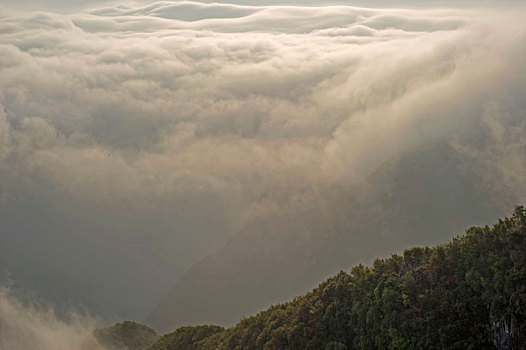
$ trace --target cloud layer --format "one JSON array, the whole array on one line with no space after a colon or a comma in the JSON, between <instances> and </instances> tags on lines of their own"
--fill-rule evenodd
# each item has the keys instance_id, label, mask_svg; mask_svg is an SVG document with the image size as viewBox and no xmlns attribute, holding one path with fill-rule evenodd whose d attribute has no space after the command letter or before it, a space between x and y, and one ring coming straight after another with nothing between
<instances>
[{"instance_id":1,"label":"cloud layer","mask_svg":"<svg viewBox=\"0 0 526 350\"><path fill-rule=\"evenodd\" d=\"M129 315L141 318L186 267L221 246L249 219L317 200L326 188L359 183L384 162L437 139L446 139L469 159L466 172L483 169L479 185L491 188L504 205L525 199L525 103L522 98L526 86L524 10L445 9L437 10L368 9L344 6L314 7L249 6L163 1L146 4L128 3L65 15L47 12L4 12L0 20L0 203L7 217L1 233L6 249L23 251L34 242L43 242L30 264L43 265L44 275L62 266L57 281L72 280L76 271L83 270L87 289L103 286L103 293L117 297L122 290L137 289L112 312L120 315L141 300L148 300ZM67 251L86 247L86 257L70 256ZM18 264L14 255L3 262L13 269ZM109 297L97 307L104 309L114 300ZM66 245L63 253L54 251L59 241ZM24 221L24 216L37 218L33 226ZM139 282L146 277L152 279L148 285ZM108 265L105 278L98 273Z\"/></svg>"}]
</instances>

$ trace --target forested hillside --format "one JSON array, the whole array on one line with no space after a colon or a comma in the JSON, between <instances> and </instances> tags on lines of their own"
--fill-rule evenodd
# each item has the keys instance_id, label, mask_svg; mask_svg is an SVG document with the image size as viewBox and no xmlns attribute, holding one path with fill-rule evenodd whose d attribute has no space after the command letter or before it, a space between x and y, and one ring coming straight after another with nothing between
<instances>
[{"instance_id":1,"label":"forested hillside","mask_svg":"<svg viewBox=\"0 0 526 350\"><path fill-rule=\"evenodd\" d=\"M159 337L153 329L138 323L130 321L124 321L126 322L116 324L110 327L95 330L94 335L97 340L105 349L112 350L120 350L124 349L129 350L142 350L153 344Z\"/></svg>"},{"instance_id":2,"label":"forested hillside","mask_svg":"<svg viewBox=\"0 0 526 350\"><path fill-rule=\"evenodd\" d=\"M431 248L412 248L390 258L376 260L371 268L359 264L348 273L343 271L319 285L315 290L290 302L274 306L252 317L241 320L236 326L225 330L216 326L183 327L162 337L150 349L196 350L221 349L324 349L328 350L345 349L526 349L526 209L521 206L516 208L512 216L500 221L492 227L473 227L447 244Z\"/></svg>"}]
</instances>

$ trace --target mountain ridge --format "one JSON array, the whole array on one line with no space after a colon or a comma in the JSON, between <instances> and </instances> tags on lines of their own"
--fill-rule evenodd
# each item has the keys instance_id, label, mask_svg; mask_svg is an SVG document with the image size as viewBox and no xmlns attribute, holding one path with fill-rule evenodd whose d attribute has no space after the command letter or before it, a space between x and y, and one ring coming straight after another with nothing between
<instances>
[{"instance_id":1,"label":"mountain ridge","mask_svg":"<svg viewBox=\"0 0 526 350\"><path fill-rule=\"evenodd\" d=\"M319 349L332 350L355 349L520 349L526 349L526 242L526 208L517 205L512 216L499 221L492 227L470 227L464 235L455 237L448 243L431 248L416 247L404 250L403 254L375 260L372 268L359 264L348 273L342 271L319 285L315 290L286 303L276 305L251 317L242 319L236 326L226 329L214 326L183 327L161 337L149 350L177 349L181 350L236 349Z\"/></svg>"}]
</instances>

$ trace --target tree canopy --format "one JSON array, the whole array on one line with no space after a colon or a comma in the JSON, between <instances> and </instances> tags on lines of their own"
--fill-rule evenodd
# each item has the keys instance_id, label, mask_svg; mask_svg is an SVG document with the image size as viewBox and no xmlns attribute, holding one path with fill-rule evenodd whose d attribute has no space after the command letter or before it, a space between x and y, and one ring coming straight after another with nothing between
<instances>
[{"instance_id":1,"label":"tree canopy","mask_svg":"<svg viewBox=\"0 0 526 350\"><path fill-rule=\"evenodd\" d=\"M154 343L159 337L155 330L144 325L130 321L124 321L126 322L116 324L110 327L95 330L94 335L98 342L106 348L112 350L141 350L145 349Z\"/></svg>"}]
</instances>

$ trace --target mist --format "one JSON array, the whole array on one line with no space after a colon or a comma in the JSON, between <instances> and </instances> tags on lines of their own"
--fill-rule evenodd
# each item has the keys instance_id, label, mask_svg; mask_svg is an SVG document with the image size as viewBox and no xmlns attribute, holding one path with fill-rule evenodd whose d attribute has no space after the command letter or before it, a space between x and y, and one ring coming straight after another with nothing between
<instances>
[{"instance_id":1,"label":"mist","mask_svg":"<svg viewBox=\"0 0 526 350\"><path fill-rule=\"evenodd\" d=\"M0 292L0 346L4 349L67 350L104 350L98 343L92 334L97 323L94 319L71 310L60 319L51 305L47 305L31 300L23 301L12 293L10 289L2 288Z\"/></svg>"},{"instance_id":2,"label":"mist","mask_svg":"<svg viewBox=\"0 0 526 350\"><path fill-rule=\"evenodd\" d=\"M0 265L21 288L32 290L49 301L79 305L108 320L144 320L182 277L215 253L235 250L231 242L247 231L257 231L260 238L247 240L258 254L262 246L285 258L292 241L325 246L328 252L338 240L319 234L332 223L336 213L353 221L382 217L377 236L349 230L353 246L349 253L349 265L413 244L433 244L447 239L468 225L489 223L526 199L526 46L525 6L471 6L442 4L436 8L403 8L404 3L390 8L366 8L347 5L311 7L187 2L78 2L76 7L63 12L59 2L40 2L34 7L17 7L8 1L0 4ZM433 197L417 197L410 186L395 188L400 183L417 184L428 182L455 194L469 186L472 193L483 193L484 209L441 230L420 233L408 231L400 210L382 207L391 197L419 203L413 215L425 223L432 216L437 226L453 213L449 202L441 202L437 213ZM50 318L52 336L83 345L92 322L81 319L68 324L56 319L44 307L36 313ZM34 337L41 337L39 319L29 319L28 309L4 292L2 302L14 328L18 321L34 330ZM312 286L316 280L343 267L341 262L324 264L312 278L283 295L265 299L257 307L292 296ZM434 161L427 172L408 178L402 170L415 168L407 158ZM434 153L454 154L454 170L433 178L443 159ZM256 228L262 222L273 230L266 236ZM308 231L293 220L312 223ZM468 195L464 203L481 204ZM252 250L241 244L242 256Z\"/></svg>"}]
</instances>

